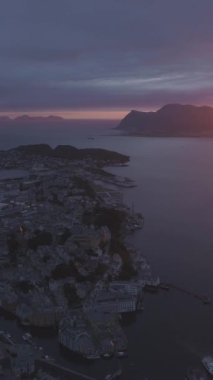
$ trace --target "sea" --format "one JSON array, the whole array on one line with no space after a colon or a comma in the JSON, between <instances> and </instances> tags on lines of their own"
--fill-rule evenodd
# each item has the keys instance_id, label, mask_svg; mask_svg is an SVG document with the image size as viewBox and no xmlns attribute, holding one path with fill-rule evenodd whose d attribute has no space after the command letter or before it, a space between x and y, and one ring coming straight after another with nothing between
<instances>
[{"instance_id":1,"label":"sea","mask_svg":"<svg viewBox=\"0 0 213 380\"><path fill-rule=\"evenodd\" d=\"M94 122L73 122L71 126L37 127L10 129L0 129L0 150L14 147L21 144L47 143L54 147L60 144L69 144L80 148L89 147L105 148L129 155L130 159L128 166L107 168L112 173L130 178L135 181L136 187L122 190L125 202L136 211L141 212L145 221L143 229L134 233L130 241L140 250L150 264L154 275L159 276L162 282L171 284L175 287L168 291L162 290L155 294L145 293L144 310L125 321L124 329L129 341L128 357L120 361L123 371L121 380L185 380L187 368L202 368L201 359L206 355L213 355L213 304L204 305L198 297L205 295L213 301L213 139L203 138L150 138L121 136L112 128L117 122ZM75 360L61 353L57 343L57 337L51 334L45 336L35 336L35 340L52 356L56 357L61 364L80 371L97 379L103 379L116 365L113 360L99 360L89 363ZM24 330L13 320L7 320L2 316L0 320L1 329L7 329L20 338Z\"/></svg>"}]
</instances>

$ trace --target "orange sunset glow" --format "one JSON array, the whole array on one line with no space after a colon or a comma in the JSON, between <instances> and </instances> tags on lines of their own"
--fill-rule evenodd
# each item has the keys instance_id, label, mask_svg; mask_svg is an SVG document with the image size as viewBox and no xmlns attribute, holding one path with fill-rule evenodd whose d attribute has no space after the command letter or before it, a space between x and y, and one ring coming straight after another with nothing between
<instances>
[{"instance_id":1,"label":"orange sunset glow","mask_svg":"<svg viewBox=\"0 0 213 380\"><path fill-rule=\"evenodd\" d=\"M128 112L128 110L80 110L76 111L62 110L56 110L50 111L52 110L42 111L29 111L23 110L25 111L13 112L0 112L0 116L8 116L13 119L14 118L18 117L24 114L26 114L32 117L47 117L51 115L53 116L57 116L61 117L65 119L80 120L119 120L123 118Z\"/></svg>"}]
</instances>

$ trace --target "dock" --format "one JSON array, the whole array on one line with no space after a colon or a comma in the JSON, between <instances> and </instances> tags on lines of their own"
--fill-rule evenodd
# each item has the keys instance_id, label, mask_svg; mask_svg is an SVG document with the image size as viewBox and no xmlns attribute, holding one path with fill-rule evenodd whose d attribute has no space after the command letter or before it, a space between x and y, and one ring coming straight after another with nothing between
<instances>
[{"instance_id":1,"label":"dock","mask_svg":"<svg viewBox=\"0 0 213 380\"><path fill-rule=\"evenodd\" d=\"M162 284L166 287L164 288L168 287L168 289L174 289L178 291L186 294L195 298L199 300L205 304L211 304L211 302L208 296L204 295L201 295L194 292L186 289L182 287L178 286L175 285L170 283L165 283L167 284Z\"/></svg>"}]
</instances>

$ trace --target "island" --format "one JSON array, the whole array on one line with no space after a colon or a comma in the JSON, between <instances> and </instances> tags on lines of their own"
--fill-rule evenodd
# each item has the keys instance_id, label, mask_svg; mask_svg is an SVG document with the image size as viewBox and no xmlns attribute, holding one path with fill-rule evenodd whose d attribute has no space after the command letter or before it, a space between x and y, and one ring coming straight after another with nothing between
<instances>
[{"instance_id":1,"label":"island","mask_svg":"<svg viewBox=\"0 0 213 380\"><path fill-rule=\"evenodd\" d=\"M205 106L200 107L191 105L169 104L161 108L155 112L144 112L133 110L124 117L116 128L124 135L131 135L149 137L213 137L213 108Z\"/></svg>"}]
</instances>

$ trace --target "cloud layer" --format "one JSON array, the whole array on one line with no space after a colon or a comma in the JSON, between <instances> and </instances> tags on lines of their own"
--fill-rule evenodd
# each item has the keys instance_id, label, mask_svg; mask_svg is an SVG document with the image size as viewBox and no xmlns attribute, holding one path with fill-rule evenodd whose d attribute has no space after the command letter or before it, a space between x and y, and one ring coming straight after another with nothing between
<instances>
[{"instance_id":1,"label":"cloud layer","mask_svg":"<svg viewBox=\"0 0 213 380\"><path fill-rule=\"evenodd\" d=\"M212 21L213 7L213 0L104 0L1 0L0 10L0 111L55 110L110 109L154 108L170 102L205 104L213 104L213 76L212 72L213 62L213 25Z\"/></svg>"}]
</instances>

